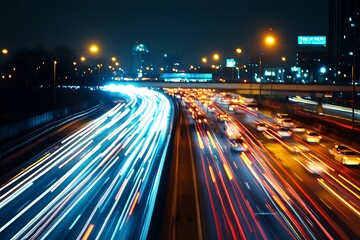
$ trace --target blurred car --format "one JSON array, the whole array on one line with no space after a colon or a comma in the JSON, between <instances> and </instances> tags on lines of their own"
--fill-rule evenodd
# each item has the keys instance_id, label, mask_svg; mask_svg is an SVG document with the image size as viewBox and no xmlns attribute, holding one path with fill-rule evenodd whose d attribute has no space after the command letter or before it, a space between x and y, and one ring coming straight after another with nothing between
<instances>
[{"instance_id":1,"label":"blurred car","mask_svg":"<svg viewBox=\"0 0 360 240\"><path fill-rule=\"evenodd\" d=\"M305 135L305 138L306 142L311 143L320 143L321 137L322 139L321 135L314 131L307 131Z\"/></svg>"},{"instance_id":2,"label":"blurred car","mask_svg":"<svg viewBox=\"0 0 360 240\"><path fill-rule=\"evenodd\" d=\"M319 162L315 162L310 160L306 160L305 163L306 166L309 171L313 174L317 174L317 175L324 172L324 166L322 166Z\"/></svg>"},{"instance_id":3,"label":"blurred car","mask_svg":"<svg viewBox=\"0 0 360 240\"><path fill-rule=\"evenodd\" d=\"M291 131L290 133L289 129L285 128L280 128L276 129L276 130L279 136L280 135L282 137L290 137L291 135Z\"/></svg>"},{"instance_id":4,"label":"blurred car","mask_svg":"<svg viewBox=\"0 0 360 240\"><path fill-rule=\"evenodd\" d=\"M234 111L235 110L237 106L233 104L230 104L228 107L229 112L230 111Z\"/></svg>"},{"instance_id":5,"label":"blurred car","mask_svg":"<svg viewBox=\"0 0 360 240\"><path fill-rule=\"evenodd\" d=\"M296 133L303 133L307 130L303 127L298 125L294 125L291 129L291 131L295 132Z\"/></svg>"},{"instance_id":6,"label":"blurred car","mask_svg":"<svg viewBox=\"0 0 360 240\"><path fill-rule=\"evenodd\" d=\"M338 154L339 154L343 151L350 151L351 149L349 147L342 145L335 144L333 148L332 146L332 148L328 150L331 155Z\"/></svg>"},{"instance_id":7,"label":"blurred car","mask_svg":"<svg viewBox=\"0 0 360 240\"><path fill-rule=\"evenodd\" d=\"M248 146L245 142L243 138L231 138L227 140L229 141L231 148L231 150L237 152L241 152L248 151Z\"/></svg>"},{"instance_id":8,"label":"blurred car","mask_svg":"<svg viewBox=\"0 0 360 240\"><path fill-rule=\"evenodd\" d=\"M283 119L281 122L281 126L287 128L291 128L294 124L291 119Z\"/></svg>"},{"instance_id":9,"label":"blurred car","mask_svg":"<svg viewBox=\"0 0 360 240\"><path fill-rule=\"evenodd\" d=\"M257 123L256 126L257 130L260 131L264 131L268 130L268 128L266 124L264 123Z\"/></svg>"},{"instance_id":10,"label":"blurred car","mask_svg":"<svg viewBox=\"0 0 360 240\"><path fill-rule=\"evenodd\" d=\"M229 118L227 114L225 113L219 113L217 116L218 120L223 122L229 120Z\"/></svg>"},{"instance_id":11,"label":"blurred car","mask_svg":"<svg viewBox=\"0 0 360 240\"><path fill-rule=\"evenodd\" d=\"M258 109L258 104L255 102L247 102L244 104L242 105L249 110L253 111L257 111Z\"/></svg>"},{"instance_id":12,"label":"blurred car","mask_svg":"<svg viewBox=\"0 0 360 240\"><path fill-rule=\"evenodd\" d=\"M207 117L201 114L199 114L198 116L197 114L196 121L199 123L207 123L208 121Z\"/></svg>"},{"instance_id":13,"label":"blurred car","mask_svg":"<svg viewBox=\"0 0 360 240\"><path fill-rule=\"evenodd\" d=\"M291 119L288 114L284 113L277 113L276 117L275 118L275 123L279 125L281 125L282 121L286 119Z\"/></svg>"},{"instance_id":14,"label":"blurred car","mask_svg":"<svg viewBox=\"0 0 360 240\"><path fill-rule=\"evenodd\" d=\"M359 165L360 163L360 157L359 153L356 152L351 150L345 150L338 153L335 152L334 155L334 159L345 165Z\"/></svg>"},{"instance_id":15,"label":"blurred car","mask_svg":"<svg viewBox=\"0 0 360 240\"><path fill-rule=\"evenodd\" d=\"M215 112L216 109L215 108L213 105L209 105L207 108L207 111L210 112Z\"/></svg>"}]
</instances>

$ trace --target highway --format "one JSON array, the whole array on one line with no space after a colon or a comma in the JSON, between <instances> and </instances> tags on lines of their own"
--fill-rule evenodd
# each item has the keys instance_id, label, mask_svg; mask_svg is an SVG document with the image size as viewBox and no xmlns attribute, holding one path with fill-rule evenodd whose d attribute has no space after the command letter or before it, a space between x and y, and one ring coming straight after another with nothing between
<instances>
[{"instance_id":1,"label":"highway","mask_svg":"<svg viewBox=\"0 0 360 240\"><path fill-rule=\"evenodd\" d=\"M230 107L229 102L223 101L221 95L210 90L188 90L178 99L182 113L174 154L176 157L175 174L170 179L168 189L175 191L169 195L179 198L166 203L172 205L171 219L157 224L170 230L165 237L205 239L356 239L360 237L358 222L360 215L360 170L358 166L344 166L328 153L335 143L347 140L323 134L320 143L306 143L304 133L291 132L291 137L280 136L274 119L276 112L251 110L242 106ZM119 96L114 108L52 145L44 147L36 156L23 162L30 163L0 186L0 239L145 239L151 230L153 216L164 210L155 208L174 121L174 108L168 97L157 91L122 86L107 89ZM232 147L230 139L242 137L243 141L241 151ZM256 127L257 122L265 123L267 130L259 131ZM300 119L293 119L294 123L302 125L308 130L312 127L303 124Z\"/></svg>"},{"instance_id":2,"label":"highway","mask_svg":"<svg viewBox=\"0 0 360 240\"><path fill-rule=\"evenodd\" d=\"M75 133L65 138L48 148L34 158L29 160L30 164L0 187L0 239L123 239L144 239L148 234L164 164L173 121L173 106L167 97L158 92L144 89L120 87L112 90L119 94L119 102L115 107Z\"/></svg>"},{"instance_id":3,"label":"highway","mask_svg":"<svg viewBox=\"0 0 360 240\"><path fill-rule=\"evenodd\" d=\"M201 90L187 92L183 104L183 108L188 117L188 124L192 130L192 135L198 182L201 221L204 239L323 239L352 239L360 237L360 232L357 226L360 215L360 209L359 168L345 166L334 160L327 150L334 145L335 140L324 136L319 144L310 144L305 141L302 133L293 133L291 137L281 137L276 131L276 125L272 116L240 107L233 111L228 110L229 103L225 103L215 100L215 107L209 112L208 104L205 99L213 98L210 92ZM247 151L237 152L232 150L228 141L230 124L231 133L236 135L240 133L248 147ZM257 131L255 124L260 121L265 122L270 129L263 132ZM193 119L192 111L196 111L201 115L206 116L206 123ZM226 124L218 119L219 113L227 113Z\"/></svg>"}]
</instances>

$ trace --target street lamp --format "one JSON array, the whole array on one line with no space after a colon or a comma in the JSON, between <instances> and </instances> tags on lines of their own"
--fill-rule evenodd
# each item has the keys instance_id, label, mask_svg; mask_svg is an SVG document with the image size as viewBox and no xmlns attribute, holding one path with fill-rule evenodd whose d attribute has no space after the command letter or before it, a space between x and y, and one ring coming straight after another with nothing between
<instances>
[{"instance_id":1,"label":"street lamp","mask_svg":"<svg viewBox=\"0 0 360 240\"><path fill-rule=\"evenodd\" d=\"M56 59L53 63L53 117L55 121L57 117L55 116L57 115L56 112L56 70L57 62Z\"/></svg>"},{"instance_id":2,"label":"street lamp","mask_svg":"<svg viewBox=\"0 0 360 240\"><path fill-rule=\"evenodd\" d=\"M214 65L211 67L215 69L215 79L219 78L218 77L218 71L219 67ZM213 53L213 59L216 61L218 61L220 58L219 54L215 53L214 55Z\"/></svg>"},{"instance_id":3,"label":"street lamp","mask_svg":"<svg viewBox=\"0 0 360 240\"><path fill-rule=\"evenodd\" d=\"M99 49L97 45L94 44L90 46L89 49L91 53L98 53L99 51Z\"/></svg>"},{"instance_id":4,"label":"street lamp","mask_svg":"<svg viewBox=\"0 0 360 240\"><path fill-rule=\"evenodd\" d=\"M237 79L241 78L240 77L239 74L240 76L239 71L239 66L240 58L236 58L235 67L236 65L237 75ZM236 54L240 55L242 53L242 49L240 48L236 48L235 53L236 51ZM232 77L234 81L234 69L232 69Z\"/></svg>"},{"instance_id":5,"label":"street lamp","mask_svg":"<svg viewBox=\"0 0 360 240\"><path fill-rule=\"evenodd\" d=\"M356 91L355 86L355 58L356 60L355 56L355 52L354 50L353 56L352 73L352 128L354 131L355 125L355 102L356 98L355 91Z\"/></svg>"},{"instance_id":6,"label":"street lamp","mask_svg":"<svg viewBox=\"0 0 360 240\"><path fill-rule=\"evenodd\" d=\"M99 82L100 84L101 76L101 70L102 64L97 64L98 70L98 76Z\"/></svg>"}]
</instances>

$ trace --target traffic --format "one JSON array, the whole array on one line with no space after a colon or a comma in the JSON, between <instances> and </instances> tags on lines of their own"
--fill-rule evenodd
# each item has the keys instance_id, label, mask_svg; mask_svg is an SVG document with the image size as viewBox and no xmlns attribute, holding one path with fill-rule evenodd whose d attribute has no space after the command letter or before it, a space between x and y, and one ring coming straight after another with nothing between
<instances>
[{"instance_id":1,"label":"traffic","mask_svg":"<svg viewBox=\"0 0 360 240\"><path fill-rule=\"evenodd\" d=\"M210 239L229 238L271 238L275 237L284 239L293 238L346 238L360 235L359 231L355 223L360 216L360 204L359 173L360 155L355 149L340 147L334 144L339 139L333 139L313 129L285 112L271 112L250 108L244 103L255 102L254 100L230 93L201 89L193 90L183 89L169 90L168 94L176 97L184 112L188 117L189 127L193 129L193 144L196 154L197 171L199 182L201 209L203 213L202 223L208 231L204 234ZM206 118L206 124L197 120Z\"/></svg>"}]
</instances>

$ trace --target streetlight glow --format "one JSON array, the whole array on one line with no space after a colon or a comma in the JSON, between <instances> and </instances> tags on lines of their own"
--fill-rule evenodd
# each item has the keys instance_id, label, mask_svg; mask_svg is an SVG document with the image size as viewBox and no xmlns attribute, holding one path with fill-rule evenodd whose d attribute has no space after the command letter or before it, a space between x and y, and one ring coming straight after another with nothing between
<instances>
[{"instance_id":1,"label":"streetlight glow","mask_svg":"<svg viewBox=\"0 0 360 240\"><path fill-rule=\"evenodd\" d=\"M237 48L236 51L236 53L240 54L241 52L242 54L242 49L241 48Z\"/></svg>"},{"instance_id":2,"label":"streetlight glow","mask_svg":"<svg viewBox=\"0 0 360 240\"><path fill-rule=\"evenodd\" d=\"M4 54L8 54L8 50L6 49L2 49L2 53Z\"/></svg>"},{"instance_id":3,"label":"streetlight glow","mask_svg":"<svg viewBox=\"0 0 360 240\"><path fill-rule=\"evenodd\" d=\"M205 57L203 57L202 60L203 63L206 63L207 62L207 58Z\"/></svg>"},{"instance_id":4,"label":"streetlight glow","mask_svg":"<svg viewBox=\"0 0 360 240\"><path fill-rule=\"evenodd\" d=\"M220 57L218 56L220 55L215 53L213 56L214 61L215 60L219 60Z\"/></svg>"},{"instance_id":5,"label":"streetlight glow","mask_svg":"<svg viewBox=\"0 0 360 240\"><path fill-rule=\"evenodd\" d=\"M99 50L98 46L96 45L91 45L89 49L91 53L92 52L93 53L97 53Z\"/></svg>"},{"instance_id":6,"label":"streetlight glow","mask_svg":"<svg viewBox=\"0 0 360 240\"><path fill-rule=\"evenodd\" d=\"M267 36L265 39L266 44L271 45L273 45L275 42L275 38L272 36Z\"/></svg>"}]
</instances>

